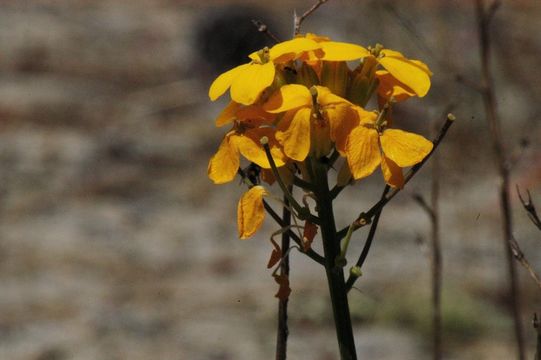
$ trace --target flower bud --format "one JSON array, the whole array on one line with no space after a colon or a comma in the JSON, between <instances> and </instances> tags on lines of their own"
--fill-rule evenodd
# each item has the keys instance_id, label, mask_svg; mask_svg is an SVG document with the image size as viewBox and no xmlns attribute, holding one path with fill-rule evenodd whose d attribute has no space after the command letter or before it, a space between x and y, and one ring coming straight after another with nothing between
<instances>
[{"instance_id":1,"label":"flower bud","mask_svg":"<svg viewBox=\"0 0 541 360\"><path fill-rule=\"evenodd\" d=\"M362 272L360 267L358 266L354 266L350 268L350 273L353 277L357 278L362 276Z\"/></svg>"}]
</instances>

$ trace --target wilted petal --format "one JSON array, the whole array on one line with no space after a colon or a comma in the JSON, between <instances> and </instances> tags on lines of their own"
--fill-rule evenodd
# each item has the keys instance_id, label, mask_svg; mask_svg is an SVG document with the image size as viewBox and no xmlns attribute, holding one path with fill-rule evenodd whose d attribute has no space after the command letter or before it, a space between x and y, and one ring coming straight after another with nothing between
<instances>
[{"instance_id":1,"label":"wilted petal","mask_svg":"<svg viewBox=\"0 0 541 360\"><path fill-rule=\"evenodd\" d=\"M324 41L319 43L324 53L322 60L329 61L348 61L360 59L370 55L369 51L363 47L358 45L342 42Z\"/></svg>"},{"instance_id":2,"label":"wilted petal","mask_svg":"<svg viewBox=\"0 0 541 360\"><path fill-rule=\"evenodd\" d=\"M367 128L361 125L352 130L348 138L346 146L346 153L349 166L354 179L360 179L372 174L381 162L381 157L378 139L378 134L376 130Z\"/></svg>"},{"instance_id":3,"label":"wilted petal","mask_svg":"<svg viewBox=\"0 0 541 360\"><path fill-rule=\"evenodd\" d=\"M209 89L209 98L213 101L219 97L224 94L231 85L236 77L251 65L249 64L243 64L232 69L224 73L217 77L211 85Z\"/></svg>"},{"instance_id":4,"label":"wilted petal","mask_svg":"<svg viewBox=\"0 0 541 360\"><path fill-rule=\"evenodd\" d=\"M264 187L258 185L253 187L243 194L238 204L237 215L237 220L239 236L240 239L246 239L252 236L261 226L264 220L265 212L263 202L263 196L268 194Z\"/></svg>"},{"instance_id":5,"label":"wilted petal","mask_svg":"<svg viewBox=\"0 0 541 360\"><path fill-rule=\"evenodd\" d=\"M302 243L304 252L305 251L307 251L311 249L311 245L314 239L317 234L318 229L317 225L314 224L307 220L304 227Z\"/></svg>"},{"instance_id":6,"label":"wilted petal","mask_svg":"<svg viewBox=\"0 0 541 360\"><path fill-rule=\"evenodd\" d=\"M312 102L310 91L306 86L295 84L289 84L283 86L272 95L262 108L269 113L277 113L286 111L304 106L311 106Z\"/></svg>"},{"instance_id":7,"label":"wilted petal","mask_svg":"<svg viewBox=\"0 0 541 360\"><path fill-rule=\"evenodd\" d=\"M310 150L311 139L310 128L310 124L311 108L305 108L300 109L295 112L288 112L281 121L278 126L278 130L276 134L277 139L283 147L285 155L290 158L297 161L303 161L307 156Z\"/></svg>"},{"instance_id":8,"label":"wilted petal","mask_svg":"<svg viewBox=\"0 0 541 360\"><path fill-rule=\"evenodd\" d=\"M273 173L271 169L262 168L260 173L260 177L261 181L262 181L268 184L268 185L272 185L276 180Z\"/></svg>"},{"instance_id":9,"label":"wilted petal","mask_svg":"<svg viewBox=\"0 0 541 360\"><path fill-rule=\"evenodd\" d=\"M232 100L245 105L251 105L256 101L263 90L264 90L273 83L275 74L275 69L273 64L271 63L262 64L252 63L241 71L232 81L231 86L231 96Z\"/></svg>"},{"instance_id":10,"label":"wilted petal","mask_svg":"<svg viewBox=\"0 0 541 360\"><path fill-rule=\"evenodd\" d=\"M228 182L234 179L239 167L239 156L237 148L232 144L230 140L233 133L229 133L224 138L216 154L210 159L208 167L208 177L216 184L220 184Z\"/></svg>"},{"instance_id":11,"label":"wilted petal","mask_svg":"<svg viewBox=\"0 0 541 360\"><path fill-rule=\"evenodd\" d=\"M283 301L287 300L288 299L291 292L291 289L289 285L289 279L287 274L274 274L273 277L275 280L278 285L279 283L279 289L277 293L276 292L275 297Z\"/></svg>"},{"instance_id":12,"label":"wilted petal","mask_svg":"<svg viewBox=\"0 0 541 360\"><path fill-rule=\"evenodd\" d=\"M406 167L414 165L420 162L429 154L433 147L433 143L419 135L396 129L386 129L381 136L380 139L381 144L384 154L393 161L400 167Z\"/></svg>"},{"instance_id":13,"label":"wilted petal","mask_svg":"<svg viewBox=\"0 0 541 360\"><path fill-rule=\"evenodd\" d=\"M404 184L404 178L402 173L402 169L395 163L392 160L385 156L382 157L381 167L385 182L389 185L394 188L403 188Z\"/></svg>"},{"instance_id":14,"label":"wilted petal","mask_svg":"<svg viewBox=\"0 0 541 360\"><path fill-rule=\"evenodd\" d=\"M422 97L426 95L430 87L430 72L425 64L423 64L418 61L413 61L406 58L398 52L386 49L385 49L380 52L385 56L378 58L378 61L391 75L410 88L420 97Z\"/></svg>"},{"instance_id":15,"label":"wilted petal","mask_svg":"<svg viewBox=\"0 0 541 360\"><path fill-rule=\"evenodd\" d=\"M267 269L271 268L275 265L279 263L282 258L282 252L280 247L272 237L271 238L270 240L273 246L273 251L272 249L271 255L267 264Z\"/></svg>"}]
</instances>

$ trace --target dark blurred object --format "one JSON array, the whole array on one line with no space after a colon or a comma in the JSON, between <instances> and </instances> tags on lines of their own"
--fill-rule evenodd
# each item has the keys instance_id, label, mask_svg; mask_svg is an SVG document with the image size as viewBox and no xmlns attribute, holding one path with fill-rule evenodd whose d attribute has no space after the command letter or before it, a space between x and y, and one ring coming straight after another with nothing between
<instances>
[{"instance_id":1,"label":"dark blurred object","mask_svg":"<svg viewBox=\"0 0 541 360\"><path fill-rule=\"evenodd\" d=\"M254 8L242 7L234 6L236 7L225 7L213 10L209 13L199 22L201 25L197 32L197 36L196 45L202 59L205 59L213 72L220 73L248 61L248 54L265 46L272 45L272 41L263 33L258 31L257 27L252 22L252 20L259 20L266 24L273 32L279 36L279 32L273 22L259 10Z\"/></svg>"}]
</instances>

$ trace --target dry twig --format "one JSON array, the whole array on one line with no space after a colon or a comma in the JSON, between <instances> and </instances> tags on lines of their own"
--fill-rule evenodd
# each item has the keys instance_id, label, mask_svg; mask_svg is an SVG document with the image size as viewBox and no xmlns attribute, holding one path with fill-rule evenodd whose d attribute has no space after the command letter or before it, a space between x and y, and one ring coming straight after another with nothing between
<instances>
[{"instance_id":1,"label":"dry twig","mask_svg":"<svg viewBox=\"0 0 541 360\"><path fill-rule=\"evenodd\" d=\"M329 0L318 0L314 5L300 16L297 15L296 10L294 13L294 35L298 35L300 33L300 29L302 24L307 17L308 17L313 13L322 5L328 1Z\"/></svg>"},{"instance_id":2,"label":"dry twig","mask_svg":"<svg viewBox=\"0 0 541 360\"><path fill-rule=\"evenodd\" d=\"M525 257L517 241L512 237L510 240L510 246L512 250L513 254L515 258L529 273L531 277L535 282L541 290L541 281L539 277L531 265Z\"/></svg>"},{"instance_id":3,"label":"dry twig","mask_svg":"<svg viewBox=\"0 0 541 360\"><path fill-rule=\"evenodd\" d=\"M521 360L525 360L525 347L519 308L520 300L519 288L515 264L513 259L512 238L512 220L509 190L509 183L510 171L503 141L501 127L496 108L496 103L493 79L491 68L491 53L490 24L499 5L499 1L495 1L487 8L482 0L476 0L476 16L478 28L479 44L481 67L482 91L481 91L487 122L489 126L492 140L492 144L500 179L500 186L499 190L503 238L509 282L510 311L513 315L515 336L517 347L517 357Z\"/></svg>"},{"instance_id":4,"label":"dry twig","mask_svg":"<svg viewBox=\"0 0 541 360\"><path fill-rule=\"evenodd\" d=\"M519 198L524 208L527 212L530 219L539 230L541 230L541 220L538 215L534 204L533 204L529 190L526 190L528 196L527 200L524 199L521 194L518 186L517 184L516 190Z\"/></svg>"},{"instance_id":5,"label":"dry twig","mask_svg":"<svg viewBox=\"0 0 541 360\"><path fill-rule=\"evenodd\" d=\"M258 31L264 34L268 37L276 44L280 42L280 40L269 30L267 25L260 20L256 19L252 19L251 21L253 25L257 28Z\"/></svg>"}]
</instances>

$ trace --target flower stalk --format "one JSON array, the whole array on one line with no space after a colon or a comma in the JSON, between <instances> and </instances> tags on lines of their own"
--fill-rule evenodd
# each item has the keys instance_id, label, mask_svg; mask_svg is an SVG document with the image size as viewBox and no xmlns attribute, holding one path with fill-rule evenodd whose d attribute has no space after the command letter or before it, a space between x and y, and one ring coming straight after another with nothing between
<instances>
[{"instance_id":1,"label":"flower stalk","mask_svg":"<svg viewBox=\"0 0 541 360\"><path fill-rule=\"evenodd\" d=\"M321 221L320 225L325 259L325 267L336 331L340 354L342 360L356 360L357 358L347 295L343 270L342 266L337 266L336 262L336 258L340 256L340 242L336 235L336 230L331 193L328 184L328 180L327 173L328 169L327 165L315 159L311 159L312 167L314 171L315 194L317 202L318 215Z\"/></svg>"}]
</instances>

